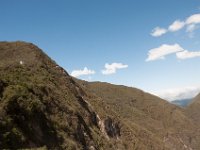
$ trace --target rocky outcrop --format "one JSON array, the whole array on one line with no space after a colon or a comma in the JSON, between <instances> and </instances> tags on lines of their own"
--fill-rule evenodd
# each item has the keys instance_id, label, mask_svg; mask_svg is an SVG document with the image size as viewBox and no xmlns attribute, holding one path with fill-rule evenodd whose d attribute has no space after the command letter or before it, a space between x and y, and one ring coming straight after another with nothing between
<instances>
[{"instance_id":1,"label":"rocky outcrop","mask_svg":"<svg viewBox=\"0 0 200 150\"><path fill-rule=\"evenodd\" d=\"M107 134L110 138L119 138L120 134L120 126L119 122L115 122L109 117L108 117L104 120L104 124L105 130Z\"/></svg>"}]
</instances>

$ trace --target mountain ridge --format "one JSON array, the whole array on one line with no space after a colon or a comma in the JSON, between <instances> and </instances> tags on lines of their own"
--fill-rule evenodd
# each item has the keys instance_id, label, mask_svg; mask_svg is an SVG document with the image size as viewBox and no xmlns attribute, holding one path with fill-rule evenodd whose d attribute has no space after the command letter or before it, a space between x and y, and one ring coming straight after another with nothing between
<instances>
[{"instance_id":1,"label":"mountain ridge","mask_svg":"<svg viewBox=\"0 0 200 150\"><path fill-rule=\"evenodd\" d=\"M200 146L200 136L196 132L199 126L190 118L187 111L164 100L138 89L129 87L98 82L87 82L71 77L63 68L59 66L40 49L36 46L30 43L22 42L0 42L0 104L0 148L7 149L39 148L48 149L72 149L97 150L104 149L108 150L119 149L129 149L158 150L162 149L166 150L171 149L183 150L192 149L197 150Z\"/></svg>"},{"instance_id":2,"label":"mountain ridge","mask_svg":"<svg viewBox=\"0 0 200 150\"><path fill-rule=\"evenodd\" d=\"M83 98L84 93L72 79L65 70L56 64L38 48L34 45L22 42L6 43L4 42L0 44L1 59L2 58L0 78L1 80L0 121L1 132L0 137L0 148L7 148L15 149L22 148L35 148L44 146L51 149L87 149L91 148L99 149L99 144L102 147L109 145L113 148L113 144L110 145L99 128L96 115ZM21 61L25 62L22 64L19 62Z\"/></svg>"}]
</instances>

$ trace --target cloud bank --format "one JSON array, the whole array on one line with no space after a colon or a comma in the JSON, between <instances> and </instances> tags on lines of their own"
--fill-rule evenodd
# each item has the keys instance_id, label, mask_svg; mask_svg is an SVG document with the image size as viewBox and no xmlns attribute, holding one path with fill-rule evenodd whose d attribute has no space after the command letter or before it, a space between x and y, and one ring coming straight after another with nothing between
<instances>
[{"instance_id":1,"label":"cloud bank","mask_svg":"<svg viewBox=\"0 0 200 150\"><path fill-rule=\"evenodd\" d=\"M195 97L200 91L200 86L189 86L187 87L177 88L164 90L164 91L153 93L156 95L166 100L170 101L177 100L190 99Z\"/></svg>"},{"instance_id":2,"label":"cloud bank","mask_svg":"<svg viewBox=\"0 0 200 150\"><path fill-rule=\"evenodd\" d=\"M114 63L110 64L106 63L105 65L105 69L103 70L102 71L103 76L104 75L108 75L116 73L117 70L119 69L123 69L128 67L128 65L125 65L121 63Z\"/></svg>"},{"instance_id":3,"label":"cloud bank","mask_svg":"<svg viewBox=\"0 0 200 150\"><path fill-rule=\"evenodd\" d=\"M200 51L189 51L183 48L178 44L168 45L169 44L164 44L159 47L155 48L149 50L148 55L148 59L147 57L146 61L153 61L161 59L165 59L165 56L172 54L176 54L177 59L182 59L180 60L193 58L198 57L200 57Z\"/></svg>"},{"instance_id":4,"label":"cloud bank","mask_svg":"<svg viewBox=\"0 0 200 150\"><path fill-rule=\"evenodd\" d=\"M85 75L90 75L95 74L95 71L93 70L91 70L86 67L85 66L83 70L73 70L71 74L71 76L76 77L82 76Z\"/></svg>"}]
</instances>

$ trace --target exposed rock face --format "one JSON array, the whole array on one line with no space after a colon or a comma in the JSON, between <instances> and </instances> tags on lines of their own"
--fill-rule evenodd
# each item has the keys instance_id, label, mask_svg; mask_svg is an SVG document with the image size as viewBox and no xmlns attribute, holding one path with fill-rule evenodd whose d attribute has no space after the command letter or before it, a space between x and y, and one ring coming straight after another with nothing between
<instances>
[{"instance_id":1,"label":"exposed rock face","mask_svg":"<svg viewBox=\"0 0 200 150\"><path fill-rule=\"evenodd\" d=\"M115 123L110 117L106 117L108 118L104 120L104 122L105 130L108 136L112 138L118 138L120 135L120 129L119 122Z\"/></svg>"}]
</instances>

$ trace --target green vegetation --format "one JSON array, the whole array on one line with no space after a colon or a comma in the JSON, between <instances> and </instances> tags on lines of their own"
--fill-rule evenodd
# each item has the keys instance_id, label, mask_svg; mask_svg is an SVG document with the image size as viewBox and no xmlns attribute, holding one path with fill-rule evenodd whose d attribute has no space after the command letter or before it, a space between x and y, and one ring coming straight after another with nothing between
<instances>
[{"instance_id":1,"label":"green vegetation","mask_svg":"<svg viewBox=\"0 0 200 150\"><path fill-rule=\"evenodd\" d=\"M91 118L92 110L83 104L79 100L81 96L78 92L78 87L68 74L60 67L59 67L39 49L31 44L21 42L11 43L2 42L0 45L0 57L2 60L0 64L0 149L14 149L37 148L41 148L45 147L49 149L87 149L87 147L93 146L97 148L103 145L107 145L107 140L103 140L105 137L101 135L97 125ZM21 61L25 62L22 64L18 63ZM93 139L100 139L97 141Z\"/></svg>"},{"instance_id":2,"label":"green vegetation","mask_svg":"<svg viewBox=\"0 0 200 150\"><path fill-rule=\"evenodd\" d=\"M134 150L168 150L175 149L179 150L190 149L198 150L200 146L200 135L198 135L199 122L197 122L199 117L199 97L187 108L182 108L171 104L159 98L144 92L138 89L97 82L91 83L72 78L60 67L38 48L32 44L21 42L0 42L0 139L0 149L45 149L90 150L113 150L118 149L123 150L127 149Z\"/></svg>"}]
</instances>

